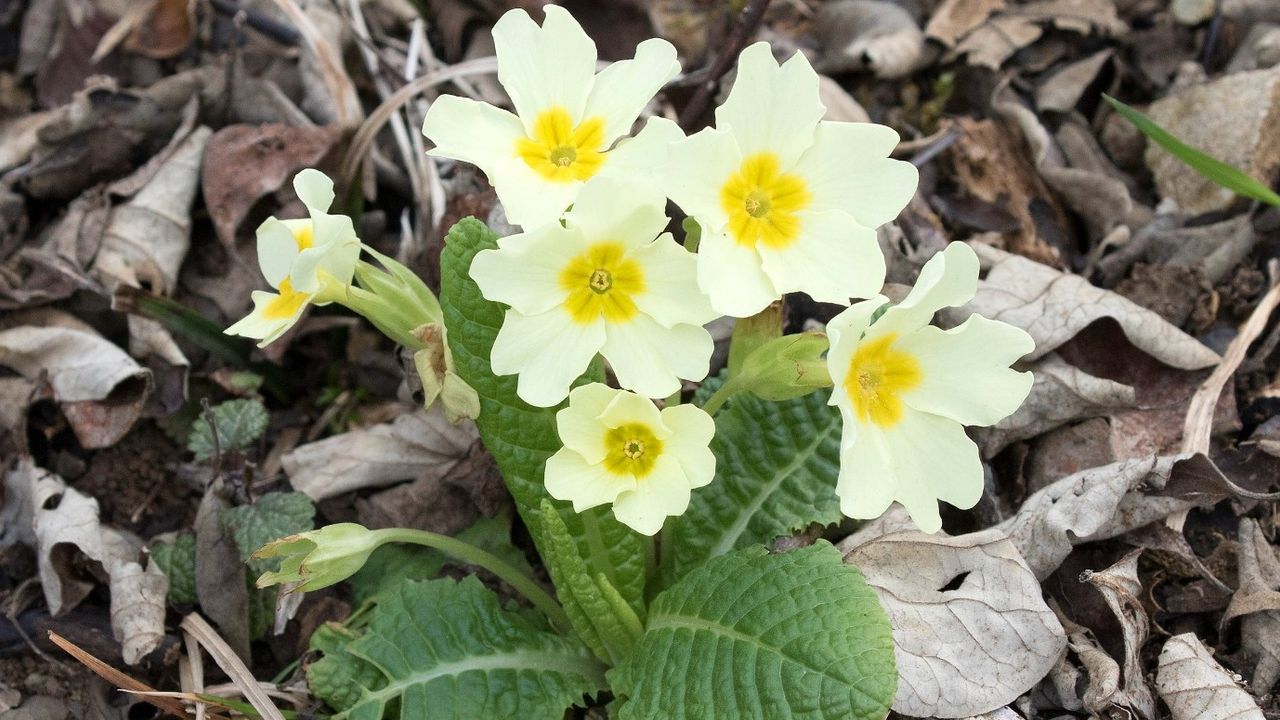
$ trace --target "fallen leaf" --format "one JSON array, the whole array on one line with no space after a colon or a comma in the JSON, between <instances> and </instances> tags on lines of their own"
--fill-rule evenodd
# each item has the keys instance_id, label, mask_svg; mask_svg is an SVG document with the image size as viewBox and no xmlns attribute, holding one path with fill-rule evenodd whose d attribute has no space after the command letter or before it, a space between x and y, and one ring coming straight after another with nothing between
<instances>
[{"instance_id":1,"label":"fallen leaf","mask_svg":"<svg viewBox=\"0 0 1280 720\"><path fill-rule=\"evenodd\" d=\"M359 489L385 486L401 481L429 476L442 477L465 455L478 437L474 424L467 420L455 426L448 422L438 406L427 412L418 411L401 416L392 422L345 433L301 446L284 456L282 463L293 487L317 501Z\"/></svg>"},{"instance_id":2,"label":"fallen leaf","mask_svg":"<svg viewBox=\"0 0 1280 720\"><path fill-rule=\"evenodd\" d=\"M205 203L219 238L228 248L235 244L237 230L255 204L264 197L281 189L302 169L319 165L339 139L341 132L337 127L302 128L278 124L258 125L233 125L220 129L209 138L205 153L201 183Z\"/></svg>"},{"instance_id":3,"label":"fallen leaf","mask_svg":"<svg viewBox=\"0 0 1280 720\"><path fill-rule=\"evenodd\" d=\"M1100 693L1085 702L1092 712L1102 713L1114 705L1148 718L1156 718L1155 701L1146 683L1141 661L1141 652L1148 636L1148 618L1141 601L1143 585L1138 578L1137 561L1144 551L1140 548L1127 554L1124 558L1103 571L1087 573L1081 578L1097 589L1119 621L1122 630L1125 655L1121 687L1104 696Z\"/></svg>"},{"instance_id":4,"label":"fallen leaf","mask_svg":"<svg viewBox=\"0 0 1280 720\"><path fill-rule=\"evenodd\" d=\"M900 78L909 74L920 64L924 47L924 36L909 12L897 3L884 0L837 0L820 5L814 21L814 28L823 53L814 66L822 73L838 73L869 69L878 77L886 79Z\"/></svg>"},{"instance_id":5,"label":"fallen leaf","mask_svg":"<svg viewBox=\"0 0 1280 720\"><path fill-rule=\"evenodd\" d=\"M224 527L219 516L230 505L218 495L220 482L207 489L200 505L193 527L196 538L196 594L200 608L219 628L225 640L240 657L249 658L249 597L241 555L234 538Z\"/></svg>"},{"instance_id":6,"label":"fallen leaf","mask_svg":"<svg viewBox=\"0 0 1280 720\"><path fill-rule=\"evenodd\" d=\"M0 364L11 368L31 381L46 379L82 445L91 449L111 446L124 436L140 416L152 387L152 374L113 344L82 323L71 318L67 325L52 325L46 320L41 326L23 325L0 331ZM65 323L70 316L46 314L45 318L62 318Z\"/></svg>"},{"instance_id":7,"label":"fallen leaf","mask_svg":"<svg viewBox=\"0 0 1280 720\"><path fill-rule=\"evenodd\" d=\"M1186 633L1169 638L1160 653L1156 679L1157 692L1169 709L1173 720L1265 720L1265 716L1248 693L1238 686L1235 679L1214 660L1211 653L1193 633Z\"/></svg>"},{"instance_id":8,"label":"fallen leaf","mask_svg":"<svg viewBox=\"0 0 1280 720\"><path fill-rule=\"evenodd\" d=\"M961 310L947 313L949 318L957 322L974 313L1009 323L1028 332L1037 346L1025 359L1030 360L1044 356L1070 340L1089 325L1103 318L1115 319L1131 343L1159 361L1174 368L1195 369L1215 364L1221 360L1216 353L1158 316L1115 293L1092 285L1085 279L979 243L971 243L987 271L974 299Z\"/></svg>"},{"instance_id":9,"label":"fallen leaf","mask_svg":"<svg viewBox=\"0 0 1280 720\"><path fill-rule=\"evenodd\" d=\"M958 718L993 711L1013 701L1040 681L1057 662L1067 642L1063 628L1044 601L1039 583L1009 538L999 531L990 530L957 537L909 532L890 534L853 548L845 556L845 562L858 566L881 600L893 627L900 684L893 705L894 712L921 717Z\"/></svg>"},{"instance_id":10,"label":"fallen leaf","mask_svg":"<svg viewBox=\"0 0 1280 720\"><path fill-rule=\"evenodd\" d=\"M983 23L993 13L1006 7L1006 0L944 0L931 15L925 29L926 36L939 42L949 48L954 46L958 40Z\"/></svg>"},{"instance_id":11,"label":"fallen leaf","mask_svg":"<svg viewBox=\"0 0 1280 720\"><path fill-rule=\"evenodd\" d=\"M996 8L990 13L982 4L973 10L974 14L987 14L985 21L975 27L957 42L952 55L966 55L969 63L997 70L1014 53L1039 39L1048 25L1086 36L1094 31L1104 35L1117 35L1126 31L1127 25L1117 16L1115 4L1110 0L1034 0L1008 8L1005 13Z\"/></svg>"},{"instance_id":12,"label":"fallen leaf","mask_svg":"<svg viewBox=\"0 0 1280 720\"><path fill-rule=\"evenodd\" d=\"M179 55L190 43L195 30L193 22L193 5L186 0L158 0L154 6L141 23L135 27L125 43L125 48L131 52L155 59L167 59Z\"/></svg>"},{"instance_id":13,"label":"fallen leaf","mask_svg":"<svg viewBox=\"0 0 1280 720\"><path fill-rule=\"evenodd\" d=\"M111 614L112 626L122 645L122 656L127 664L135 664L151 651L160 645L164 637L165 600L168 589L168 579L154 563L148 563L146 570L137 562L118 561L110 570Z\"/></svg>"},{"instance_id":14,"label":"fallen leaf","mask_svg":"<svg viewBox=\"0 0 1280 720\"><path fill-rule=\"evenodd\" d=\"M1113 50L1108 48L1067 65L1044 80L1035 92L1036 107L1042 111L1053 111L1065 113L1075 109L1086 91L1113 55Z\"/></svg>"},{"instance_id":15,"label":"fallen leaf","mask_svg":"<svg viewBox=\"0 0 1280 720\"><path fill-rule=\"evenodd\" d=\"M1233 618L1243 616L1241 628L1241 643L1246 655L1254 665L1252 684L1253 692L1258 695L1268 694L1280 678L1280 591L1280 559L1255 520L1243 517L1239 524L1237 557L1238 561L1238 588L1222 619L1224 625Z\"/></svg>"}]
</instances>

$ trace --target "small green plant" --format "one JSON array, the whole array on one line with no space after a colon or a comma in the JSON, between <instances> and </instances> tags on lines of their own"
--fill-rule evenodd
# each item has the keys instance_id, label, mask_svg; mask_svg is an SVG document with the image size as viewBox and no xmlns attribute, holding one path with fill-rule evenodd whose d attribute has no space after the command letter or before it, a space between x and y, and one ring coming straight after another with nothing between
<instances>
[{"instance_id":1,"label":"small green plant","mask_svg":"<svg viewBox=\"0 0 1280 720\"><path fill-rule=\"evenodd\" d=\"M194 455L196 460L202 462L213 458L216 452L241 451L249 447L265 433L270 418L262 402L257 399L247 398L226 401L210 408L209 413L203 414L192 421L187 447Z\"/></svg>"}]
</instances>

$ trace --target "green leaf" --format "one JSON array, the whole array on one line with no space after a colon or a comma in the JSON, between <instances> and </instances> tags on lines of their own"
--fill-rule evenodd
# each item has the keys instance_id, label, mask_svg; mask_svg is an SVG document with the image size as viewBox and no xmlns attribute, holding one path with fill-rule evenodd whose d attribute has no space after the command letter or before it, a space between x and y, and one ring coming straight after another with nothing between
<instances>
[{"instance_id":1,"label":"green leaf","mask_svg":"<svg viewBox=\"0 0 1280 720\"><path fill-rule=\"evenodd\" d=\"M1140 112L1108 95L1102 97L1120 114L1133 124L1148 137L1194 170L1213 182L1240 195L1280 207L1280 196L1265 185L1238 169L1186 144Z\"/></svg>"},{"instance_id":2,"label":"green leaf","mask_svg":"<svg viewBox=\"0 0 1280 720\"><path fill-rule=\"evenodd\" d=\"M235 399L212 406L213 424L217 431L218 448L223 452L245 449L259 439L267 428L269 416L261 401L256 399ZM204 461L213 457L215 447L212 427L203 413L192 422L187 448L194 453L197 461Z\"/></svg>"},{"instance_id":3,"label":"green leaf","mask_svg":"<svg viewBox=\"0 0 1280 720\"><path fill-rule=\"evenodd\" d=\"M196 600L195 575L195 536L190 533L184 533L177 536L172 543L160 542L153 545L150 551L152 560L168 579L169 585L166 598L169 604L176 606L194 604Z\"/></svg>"},{"instance_id":4,"label":"green leaf","mask_svg":"<svg viewBox=\"0 0 1280 720\"><path fill-rule=\"evenodd\" d=\"M545 557L547 543L539 515L542 500L550 500L543 483L545 461L561 447L555 424L556 408L534 408L516 397L516 376L494 376L488 359L505 314L505 306L485 300L469 274L472 259L478 251L497 247L497 236L481 222L466 217L449 231L441 260L441 304L457 374L480 394L481 412L476 421L483 442L495 460L540 553ZM567 502L552 500L592 573L602 573L638 615L643 615L644 562L640 536L615 520L608 508L597 508L576 514ZM604 377L597 365L583 379L596 382Z\"/></svg>"},{"instance_id":5,"label":"green leaf","mask_svg":"<svg viewBox=\"0 0 1280 720\"><path fill-rule=\"evenodd\" d=\"M229 508L221 512L220 520L225 531L233 537L242 557L249 565L251 578L256 578L265 572L279 570L280 558L251 559L251 555L271 541L313 529L315 509L309 497L302 493L294 492L273 492L261 496L254 504Z\"/></svg>"},{"instance_id":6,"label":"green leaf","mask_svg":"<svg viewBox=\"0 0 1280 720\"><path fill-rule=\"evenodd\" d=\"M407 719L470 720L477 718L519 718L523 720L562 720L566 709L604 687L603 668L580 642L547 630L523 614L503 610L496 596L472 576L462 580L405 581L386 594L372 611L365 633L347 643L332 633L320 641L327 654L307 670L313 692L343 711L334 717L355 720L379 720L385 716Z\"/></svg>"},{"instance_id":7,"label":"green leaf","mask_svg":"<svg viewBox=\"0 0 1280 720\"><path fill-rule=\"evenodd\" d=\"M306 665L306 676L311 693L332 708L341 711L347 710L358 702L366 690L379 690L386 685L385 676L373 665L346 651L348 646L362 635L335 623L328 623L317 629L309 639L309 649L314 653L323 654L324 658Z\"/></svg>"},{"instance_id":8,"label":"green leaf","mask_svg":"<svg viewBox=\"0 0 1280 720\"><path fill-rule=\"evenodd\" d=\"M646 631L632 657L608 675L614 691L627 699L616 716L621 720L701 720L705 718L787 718L791 720L881 720L888 712L897 684L891 626L876 597L856 567L843 564L840 552L826 542L774 556L759 547L748 548L710 560L654 599Z\"/></svg>"},{"instance_id":9,"label":"green leaf","mask_svg":"<svg viewBox=\"0 0 1280 720\"><path fill-rule=\"evenodd\" d=\"M839 470L839 444L842 425L838 409L827 405L829 390L779 402L768 402L748 393L737 394L716 416L716 433L710 445L717 461L715 481L694 492L687 512L671 521L664 535L663 554L664 575L671 582L705 560L748 545L769 545L776 537L802 530L812 523L829 524L840 520L839 502L834 490Z\"/></svg>"}]
</instances>

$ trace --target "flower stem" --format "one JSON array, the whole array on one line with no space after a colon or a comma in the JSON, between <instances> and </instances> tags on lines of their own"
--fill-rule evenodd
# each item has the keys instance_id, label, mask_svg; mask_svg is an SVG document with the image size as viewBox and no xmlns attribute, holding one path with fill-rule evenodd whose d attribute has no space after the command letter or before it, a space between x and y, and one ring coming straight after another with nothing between
<instances>
[{"instance_id":1,"label":"flower stem","mask_svg":"<svg viewBox=\"0 0 1280 720\"><path fill-rule=\"evenodd\" d=\"M554 626L566 633L571 627L568 616L556 600L532 579L518 569L495 555L455 538L427 531L404 528L390 528L373 531L382 537L382 542L402 542L433 548L463 562L485 569L515 589L548 617Z\"/></svg>"},{"instance_id":2,"label":"flower stem","mask_svg":"<svg viewBox=\"0 0 1280 720\"><path fill-rule=\"evenodd\" d=\"M741 390L741 383L735 382L738 378L731 378L720 386L704 404L702 408L707 414L714 416L727 400Z\"/></svg>"}]
</instances>

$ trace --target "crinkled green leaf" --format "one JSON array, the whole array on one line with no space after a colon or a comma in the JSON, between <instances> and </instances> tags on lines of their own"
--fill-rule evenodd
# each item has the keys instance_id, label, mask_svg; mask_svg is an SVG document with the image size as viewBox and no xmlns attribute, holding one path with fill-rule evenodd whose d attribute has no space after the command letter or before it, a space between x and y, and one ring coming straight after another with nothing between
<instances>
[{"instance_id":1,"label":"crinkled green leaf","mask_svg":"<svg viewBox=\"0 0 1280 720\"><path fill-rule=\"evenodd\" d=\"M249 558L261 547L274 540L313 529L315 509L309 497L302 493L294 492L274 492L263 495L253 504L228 508L221 513L220 518L223 527L234 539L243 559L248 563L251 577L256 578L265 572L278 570L280 558L258 559Z\"/></svg>"},{"instance_id":2,"label":"crinkled green leaf","mask_svg":"<svg viewBox=\"0 0 1280 720\"><path fill-rule=\"evenodd\" d=\"M616 716L621 720L703 720L707 718L815 720L881 720L887 714L897 686L893 640L888 618L857 568L843 563L840 552L826 542L773 556L760 547L745 548L710 560L653 599L646 630L631 658L608 675L614 692L626 699Z\"/></svg>"},{"instance_id":3,"label":"crinkled green leaf","mask_svg":"<svg viewBox=\"0 0 1280 720\"><path fill-rule=\"evenodd\" d=\"M1188 145L1137 110L1105 94L1104 98L1117 112L1165 150L1211 181L1240 195L1280 207L1280 197L1268 187L1239 169Z\"/></svg>"},{"instance_id":4,"label":"crinkled green leaf","mask_svg":"<svg viewBox=\"0 0 1280 720\"><path fill-rule=\"evenodd\" d=\"M321 659L306 666L306 677L311 693L332 708L341 711L347 710L357 703L365 691L381 689L386 683L386 678L375 666L347 652L347 647L362 636L333 622L319 627L312 635L309 642L309 649L313 652L324 654Z\"/></svg>"},{"instance_id":5,"label":"crinkled green leaf","mask_svg":"<svg viewBox=\"0 0 1280 720\"><path fill-rule=\"evenodd\" d=\"M368 626L358 638L345 643L333 634L320 640L329 647L324 658L312 664L307 673L314 693L342 710L336 717L354 720L379 720L385 716L413 720L474 720L478 718L517 718L521 720L562 720L566 709L604 687L603 668L580 642L547 630L524 615L503 610L496 596L472 576L462 580L404 581L383 596L370 615Z\"/></svg>"},{"instance_id":6,"label":"crinkled green leaf","mask_svg":"<svg viewBox=\"0 0 1280 720\"><path fill-rule=\"evenodd\" d=\"M481 412L476 421L483 442L494 457L540 552L545 556L546 539L540 527L539 508L543 499L550 499L542 482L545 461L561 447L555 424L556 408L534 408L516 397L516 376L494 376L489 359L494 341L503 321L506 306L485 300L469 274L472 259L478 251L497 247L497 236L480 221L466 217L449 231L441 260L441 304L457 373L480 394ZM644 560L639 536L614 519L608 508L598 508L579 514L566 502L552 500L591 571L604 573L612 586L622 595L637 614L643 615ZM599 380L603 377L597 365L583 380Z\"/></svg>"},{"instance_id":7,"label":"crinkled green leaf","mask_svg":"<svg viewBox=\"0 0 1280 720\"><path fill-rule=\"evenodd\" d=\"M217 430L218 448L224 452L244 449L259 439L267 428L269 419L267 411L260 400L251 398L226 401L212 407L213 423ZM204 461L214 456L215 446L211 426L202 413L192 423L187 445L189 450L194 453L197 461Z\"/></svg>"},{"instance_id":8,"label":"crinkled green leaf","mask_svg":"<svg viewBox=\"0 0 1280 720\"><path fill-rule=\"evenodd\" d=\"M841 425L839 410L826 404L830 393L825 391L781 402L768 402L748 393L739 393L715 416L716 430L711 446L717 461L715 480L707 486L694 491L688 511L670 522L663 541L664 571L669 581L678 578L702 561L748 545L769 544L777 537L798 531L815 522L823 524L835 523L842 517L834 490L838 474ZM719 379L707 383L708 389L718 385Z\"/></svg>"},{"instance_id":9,"label":"crinkled green leaf","mask_svg":"<svg viewBox=\"0 0 1280 720\"><path fill-rule=\"evenodd\" d=\"M151 559L168 578L167 602L172 605L187 605L196 603L195 572L195 536L190 533L184 533L177 536L172 543L164 542L155 543L150 549Z\"/></svg>"}]
</instances>

